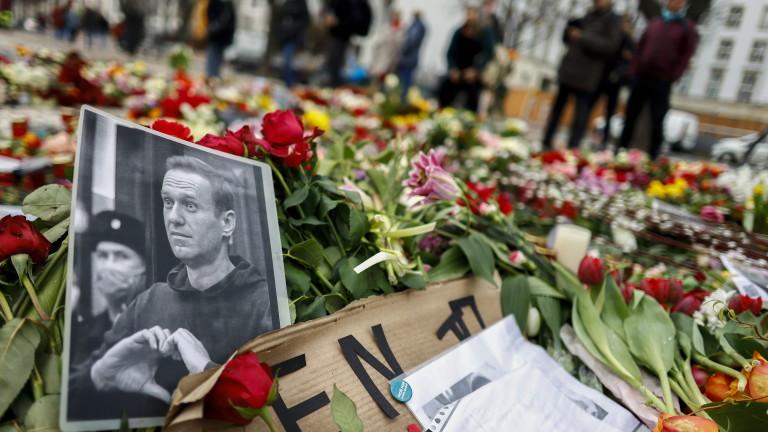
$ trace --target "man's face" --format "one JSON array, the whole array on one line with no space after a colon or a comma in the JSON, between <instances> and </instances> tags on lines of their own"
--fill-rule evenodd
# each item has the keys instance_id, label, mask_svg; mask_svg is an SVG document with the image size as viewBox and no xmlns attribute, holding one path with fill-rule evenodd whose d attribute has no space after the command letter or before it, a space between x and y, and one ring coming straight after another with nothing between
<instances>
[{"instance_id":1,"label":"man's face","mask_svg":"<svg viewBox=\"0 0 768 432\"><path fill-rule=\"evenodd\" d=\"M96 287L109 301L128 302L143 288L145 269L144 261L138 253L131 248L122 244L109 241L102 241L97 245L94 255L94 266Z\"/></svg>"},{"instance_id":2,"label":"man's face","mask_svg":"<svg viewBox=\"0 0 768 432\"><path fill-rule=\"evenodd\" d=\"M209 181L197 174L182 170L172 169L166 173L163 183L161 193L164 208L163 212L166 231L170 245L175 256L185 264L194 266L208 264L214 261L220 251L225 245L225 233L227 229L227 211L220 214L216 211L212 186Z\"/></svg>"},{"instance_id":3,"label":"man's face","mask_svg":"<svg viewBox=\"0 0 768 432\"><path fill-rule=\"evenodd\" d=\"M674 13L681 11L687 4L687 0L669 0L667 5L667 9L670 11Z\"/></svg>"}]
</instances>

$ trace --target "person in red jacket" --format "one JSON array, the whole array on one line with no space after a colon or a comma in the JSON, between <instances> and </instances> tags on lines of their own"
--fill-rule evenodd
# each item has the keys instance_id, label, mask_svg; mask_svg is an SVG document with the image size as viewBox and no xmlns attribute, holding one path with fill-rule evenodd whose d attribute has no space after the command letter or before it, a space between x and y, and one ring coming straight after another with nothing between
<instances>
[{"instance_id":1,"label":"person in red jacket","mask_svg":"<svg viewBox=\"0 0 768 432\"><path fill-rule=\"evenodd\" d=\"M681 77L687 68L698 44L699 36L694 22L686 17L687 0L668 0L666 7L662 11L662 16L652 19L648 24L638 44L630 69L635 79L626 109L625 124L619 146L626 149L632 140L637 121L646 103L650 103L651 115L651 141L648 153L653 160L659 155L664 138L664 120L670 105L670 96L673 83Z\"/></svg>"}]
</instances>

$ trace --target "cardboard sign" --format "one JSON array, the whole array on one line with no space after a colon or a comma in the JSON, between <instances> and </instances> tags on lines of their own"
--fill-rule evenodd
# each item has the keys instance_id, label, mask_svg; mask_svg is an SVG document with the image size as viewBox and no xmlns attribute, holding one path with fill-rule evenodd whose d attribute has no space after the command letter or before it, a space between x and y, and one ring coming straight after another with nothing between
<instances>
[{"instance_id":1,"label":"cardboard sign","mask_svg":"<svg viewBox=\"0 0 768 432\"><path fill-rule=\"evenodd\" d=\"M405 405L395 400L390 393L390 380L434 357L501 319L500 291L488 282L472 278L431 285L422 291L411 291L361 300L330 316L262 335L244 346L241 351L251 350L259 354L261 360L270 364L280 377L280 396L273 407L273 420L286 431L339 431L331 416L330 403L334 384L354 401L366 431L403 430L415 420ZM196 431L222 424L203 420L203 399L220 374L220 369L186 377L179 383L166 419L166 429L171 432ZM266 426L258 419L245 429L251 431L267 431ZM244 430L233 427L229 430Z\"/></svg>"}]
</instances>

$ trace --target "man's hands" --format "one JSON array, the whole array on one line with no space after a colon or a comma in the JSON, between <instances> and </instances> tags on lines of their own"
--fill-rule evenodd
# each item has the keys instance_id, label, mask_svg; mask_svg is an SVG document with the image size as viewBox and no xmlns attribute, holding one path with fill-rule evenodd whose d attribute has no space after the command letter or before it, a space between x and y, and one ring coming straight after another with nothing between
<instances>
[{"instance_id":1,"label":"man's hands","mask_svg":"<svg viewBox=\"0 0 768 432\"><path fill-rule=\"evenodd\" d=\"M146 394L169 403L171 398L170 393L156 382L155 375L160 358L169 356L184 363L190 373L202 372L210 361L210 357L202 343L188 330L181 328L171 334L169 330L156 326L149 329L141 330L117 343L104 354L91 368L91 379L98 390L118 390L126 392Z\"/></svg>"},{"instance_id":2,"label":"man's hands","mask_svg":"<svg viewBox=\"0 0 768 432\"><path fill-rule=\"evenodd\" d=\"M569 40L573 42L578 42L582 37L582 32L579 28L573 27L569 27L567 30L567 35Z\"/></svg>"}]
</instances>

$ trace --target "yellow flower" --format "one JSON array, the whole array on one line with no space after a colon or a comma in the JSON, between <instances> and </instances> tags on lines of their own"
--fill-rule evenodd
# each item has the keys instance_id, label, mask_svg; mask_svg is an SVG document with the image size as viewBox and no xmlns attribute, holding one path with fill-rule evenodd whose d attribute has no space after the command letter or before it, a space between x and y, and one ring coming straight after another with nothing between
<instances>
[{"instance_id":1,"label":"yellow flower","mask_svg":"<svg viewBox=\"0 0 768 432\"><path fill-rule=\"evenodd\" d=\"M653 180L649 185L646 191L647 195L654 198L662 198L666 197L667 192L665 187L659 180Z\"/></svg>"},{"instance_id":2,"label":"yellow flower","mask_svg":"<svg viewBox=\"0 0 768 432\"><path fill-rule=\"evenodd\" d=\"M163 111L159 108L155 107L149 111L148 116L153 119L159 118L162 112Z\"/></svg>"},{"instance_id":3,"label":"yellow flower","mask_svg":"<svg viewBox=\"0 0 768 432\"><path fill-rule=\"evenodd\" d=\"M765 188L763 184L762 183L758 183L753 189L753 195L758 196L763 196L765 191Z\"/></svg>"},{"instance_id":4,"label":"yellow flower","mask_svg":"<svg viewBox=\"0 0 768 432\"><path fill-rule=\"evenodd\" d=\"M272 100L270 96L265 94L264 94L260 96L259 101L259 106L266 111L271 111L274 109L274 105Z\"/></svg>"},{"instance_id":5,"label":"yellow flower","mask_svg":"<svg viewBox=\"0 0 768 432\"><path fill-rule=\"evenodd\" d=\"M331 127L331 120L329 115L325 111L319 110L309 110L304 114L303 118L305 125L305 127L310 128L316 127L324 131L329 131Z\"/></svg>"}]
</instances>

